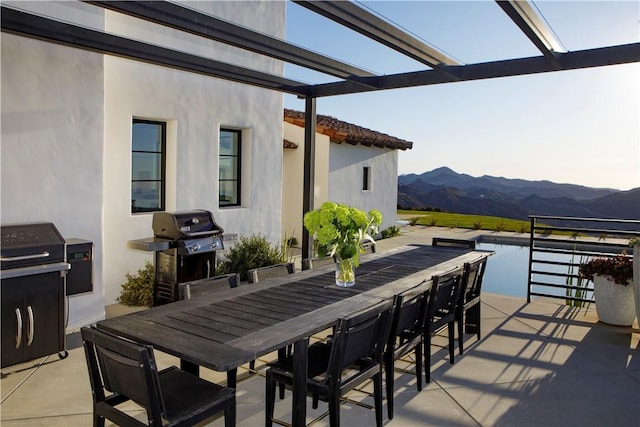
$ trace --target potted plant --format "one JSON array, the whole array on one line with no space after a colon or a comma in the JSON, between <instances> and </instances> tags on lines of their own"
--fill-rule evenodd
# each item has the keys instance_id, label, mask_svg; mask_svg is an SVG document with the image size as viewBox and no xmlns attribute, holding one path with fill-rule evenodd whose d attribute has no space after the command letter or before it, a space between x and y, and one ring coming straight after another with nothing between
<instances>
[{"instance_id":1,"label":"potted plant","mask_svg":"<svg viewBox=\"0 0 640 427\"><path fill-rule=\"evenodd\" d=\"M304 217L304 224L310 234L314 236L318 245L318 256L334 256L336 260L336 285L345 287L353 286L355 281L354 267L359 266L359 254L364 253L363 242L368 241L375 244L372 236L378 234L378 228L382 221L382 214L376 210L371 210L368 214L357 208L331 202L324 202L319 209L306 213Z\"/></svg>"},{"instance_id":2,"label":"potted plant","mask_svg":"<svg viewBox=\"0 0 640 427\"><path fill-rule=\"evenodd\" d=\"M596 310L599 320L605 323L621 326L631 326L636 316L634 304L633 287L629 285L633 278L632 259L624 252L618 255L595 257L579 266L579 275L594 282L594 297L596 304Z\"/></svg>"}]
</instances>

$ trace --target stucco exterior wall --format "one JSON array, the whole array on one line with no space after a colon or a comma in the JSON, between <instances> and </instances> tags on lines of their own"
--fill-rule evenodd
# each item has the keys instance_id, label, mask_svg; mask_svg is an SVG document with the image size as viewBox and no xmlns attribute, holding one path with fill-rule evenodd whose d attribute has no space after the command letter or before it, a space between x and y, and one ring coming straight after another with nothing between
<instances>
[{"instance_id":1,"label":"stucco exterior wall","mask_svg":"<svg viewBox=\"0 0 640 427\"><path fill-rule=\"evenodd\" d=\"M339 203L343 203L355 206L365 211L377 209L383 214L383 222L380 229L384 229L394 225L396 220L398 151L394 150L345 144L331 144L329 163L328 199ZM363 167L370 167L370 190L362 191Z\"/></svg>"},{"instance_id":2,"label":"stucco exterior wall","mask_svg":"<svg viewBox=\"0 0 640 427\"><path fill-rule=\"evenodd\" d=\"M382 230L396 224L398 151L357 145L331 143L328 136L316 133L316 157L314 195L314 201L316 209L325 201L329 200L354 206L366 211L377 208L383 215ZM284 138L298 144L298 149L284 149L283 220L283 232L289 238L293 230L300 241L302 226L302 206L304 151L304 128L284 122ZM362 191L362 176L365 165L371 168L371 190Z\"/></svg>"},{"instance_id":3,"label":"stucco exterior wall","mask_svg":"<svg viewBox=\"0 0 640 427\"><path fill-rule=\"evenodd\" d=\"M1 138L1 220L2 224L37 221L53 222L64 238L83 238L94 242L94 268L93 293L76 295L69 298L69 324L85 324L96 317L104 316L102 276L103 271L103 248L102 235L104 101L103 94L103 57L98 54L3 33L1 38L2 108Z\"/></svg>"},{"instance_id":4,"label":"stucco exterior wall","mask_svg":"<svg viewBox=\"0 0 640 427\"><path fill-rule=\"evenodd\" d=\"M167 122L166 209L171 210L205 209L212 211L216 220L225 230L225 234L263 234L273 243L280 242L282 207L282 125L283 95L277 92L25 38L2 33L2 223L41 220L54 222L65 238L78 237L94 241L94 292L69 299L69 329L104 318L104 307L115 302L127 272L135 273L154 254L127 249L127 241L152 236L151 214L131 215L131 138L133 117ZM276 74L284 73L281 62L254 55L247 55L234 49L77 2L29 2L30 9L45 9L48 16L71 16L74 22L156 44ZM191 2L188 7L198 7L216 16L280 37L284 36L285 2ZM218 139L220 126L242 129L242 207L218 209Z\"/></svg>"}]
</instances>

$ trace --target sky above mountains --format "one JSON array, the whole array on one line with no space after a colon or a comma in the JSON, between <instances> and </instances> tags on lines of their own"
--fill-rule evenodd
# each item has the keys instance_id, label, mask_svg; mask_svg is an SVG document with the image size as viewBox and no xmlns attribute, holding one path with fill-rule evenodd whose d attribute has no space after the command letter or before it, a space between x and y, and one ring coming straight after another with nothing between
<instances>
[{"instance_id":1,"label":"sky above mountains","mask_svg":"<svg viewBox=\"0 0 640 427\"><path fill-rule=\"evenodd\" d=\"M317 99L317 112L414 142L414 149L399 153L399 174L422 173L444 164L474 176L489 175L621 189L640 187L640 64L632 64L544 74L438 85ZM541 55L493 1L380 1L358 2L465 64ZM568 51L639 42L640 1L536 1L535 5ZM291 42L377 73L390 74L425 69L421 65L290 2L287 6L287 40ZM315 83L336 81L331 77L287 65L285 73L288 77ZM287 108L305 110L303 101L287 95L284 102Z\"/></svg>"}]
</instances>

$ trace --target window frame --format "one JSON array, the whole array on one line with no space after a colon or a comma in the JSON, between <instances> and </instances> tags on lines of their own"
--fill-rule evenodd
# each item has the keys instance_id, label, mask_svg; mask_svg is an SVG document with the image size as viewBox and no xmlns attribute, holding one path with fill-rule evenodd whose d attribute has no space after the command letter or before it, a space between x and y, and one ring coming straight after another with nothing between
<instances>
[{"instance_id":1,"label":"window frame","mask_svg":"<svg viewBox=\"0 0 640 427\"><path fill-rule=\"evenodd\" d=\"M219 208L225 208L242 206L242 140L243 133L241 129L227 128L221 126L219 133L218 146L219 152L218 156L219 160L218 173L218 204ZM237 145L237 152L235 156L227 154L223 155L220 148L222 134L226 132L236 135L235 141ZM235 182L236 199L236 203L226 203L221 200L221 196L222 182ZM235 178L228 178L222 179L220 174L222 159L225 158L235 158L235 168L236 174Z\"/></svg>"},{"instance_id":2,"label":"window frame","mask_svg":"<svg viewBox=\"0 0 640 427\"><path fill-rule=\"evenodd\" d=\"M132 129L131 133L132 137L131 148L131 190L130 194L131 214L143 214L161 211L164 211L166 207L166 160L167 138L167 123L163 121L132 118ZM159 125L161 130L161 136L160 151L134 150L133 131L134 124L146 124ZM160 154L160 175L159 179L148 180L138 179L134 179L133 174L133 157L134 153L149 153ZM156 208L135 208L133 204L133 182L160 182L159 199L159 206Z\"/></svg>"},{"instance_id":3,"label":"window frame","mask_svg":"<svg viewBox=\"0 0 640 427\"><path fill-rule=\"evenodd\" d=\"M371 167L367 166L363 166L362 181L362 191L371 191Z\"/></svg>"}]
</instances>

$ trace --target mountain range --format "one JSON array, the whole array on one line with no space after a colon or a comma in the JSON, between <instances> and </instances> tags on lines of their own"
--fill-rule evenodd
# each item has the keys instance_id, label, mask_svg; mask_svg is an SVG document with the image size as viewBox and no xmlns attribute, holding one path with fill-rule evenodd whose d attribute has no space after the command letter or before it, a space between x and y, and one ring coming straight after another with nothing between
<instances>
[{"instance_id":1,"label":"mountain range","mask_svg":"<svg viewBox=\"0 0 640 427\"><path fill-rule=\"evenodd\" d=\"M528 215L541 215L596 218L640 219L640 187L626 191L604 188L594 188L570 184L560 184L549 181L532 181L489 176L473 177L469 175L458 173L447 167L442 167L418 175L414 174L400 175L398 179L398 207L402 209L425 209L432 208L450 212L494 216L524 220L528 220Z\"/></svg>"}]
</instances>

